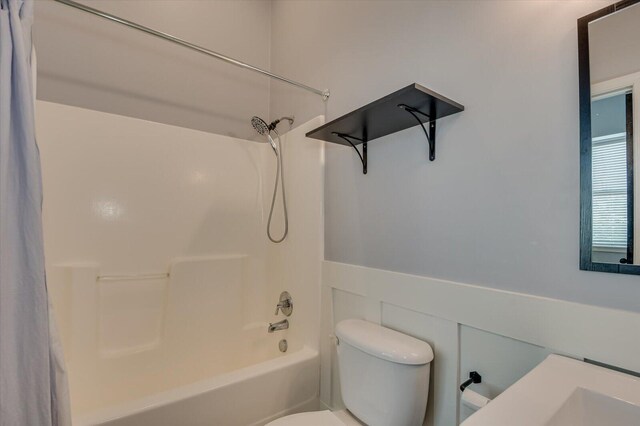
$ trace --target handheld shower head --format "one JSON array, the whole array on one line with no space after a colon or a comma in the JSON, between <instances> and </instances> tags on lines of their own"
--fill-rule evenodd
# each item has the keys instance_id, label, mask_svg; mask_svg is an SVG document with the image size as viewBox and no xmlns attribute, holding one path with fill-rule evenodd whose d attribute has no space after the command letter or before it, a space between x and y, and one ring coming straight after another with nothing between
<instances>
[{"instance_id":1,"label":"handheld shower head","mask_svg":"<svg viewBox=\"0 0 640 426\"><path fill-rule=\"evenodd\" d=\"M253 127L257 132L258 134L263 135L268 134L269 130L269 127L266 122L262 119L256 116L255 116L251 118L251 123Z\"/></svg>"},{"instance_id":2,"label":"handheld shower head","mask_svg":"<svg viewBox=\"0 0 640 426\"><path fill-rule=\"evenodd\" d=\"M279 134L276 130L276 126L280 120L276 120L269 125L261 118L254 116L251 120L251 124L258 134L266 136L270 143L276 157L276 163L277 167L273 195L267 225L267 235L270 241L277 243L283 242L288 233L288 217L284 182L283 159L279 152L279 148L281 148L281 143ZM271 235L271 225L274 208L276 200L278 185L281 181L281 190L283 206L284 220L284 231L282 235L278 240ZM274 131L279 141L277 146L270 133ZM292 123L294 118L284 117L281 119L287 119Z\"/></svg>"},{"instance_id":3,"label":"handheld shower head","mask_svg":"<svg viewBox=\"0 0 640 426\"><path fill-rule=\"evenodd\" d=\"M264 120L256 116L251 118L251 123L253 127L257 132L259 134L267 137L272 148L277 157L278 154L277 147L274 140L271 138L270 133L271 129Z\"/></svg>"}]
</instances>

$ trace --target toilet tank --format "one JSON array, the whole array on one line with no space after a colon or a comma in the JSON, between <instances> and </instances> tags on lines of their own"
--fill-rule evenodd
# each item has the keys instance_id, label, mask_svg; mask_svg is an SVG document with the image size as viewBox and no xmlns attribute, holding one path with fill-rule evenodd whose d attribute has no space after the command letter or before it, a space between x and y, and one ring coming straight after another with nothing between
<instances>
[{"instance_id":1,"label":"toilet tank","mask_svg":"<svg viewBox=\"0 0 640 426\"><path fill-rule=\"evenodd\" d=\"M430 364L433 359L433 350L427 343L393 330L362 320L351 319L339 322L336 327L338 362L340 385L343 401L349 411L369 426L419 426L423 424L427 402L430 373Z\"/></svg>"}]
</instances>

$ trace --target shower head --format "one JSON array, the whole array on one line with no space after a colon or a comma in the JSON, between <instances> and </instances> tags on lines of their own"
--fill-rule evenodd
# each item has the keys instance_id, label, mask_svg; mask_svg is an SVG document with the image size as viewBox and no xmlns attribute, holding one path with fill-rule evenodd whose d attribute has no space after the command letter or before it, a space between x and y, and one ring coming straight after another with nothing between
<instances>
[{"instance_id":1,"label":"shower head","mask_svg":"<svg viewBox=\"0 0 640 426\"><path fill-rule=\"evenodd\" d=\"M256 116L255 116L251 118L251 123L253 127L257 132L257 133L261 135L265 135L269 133L270 129L266 122L262 119Z\"/></svg>"},{"instance_id":2,"label":"shower head","mask_svg":"<svg viewBox=\"0 0 640 426\"><path fill-rule=\"evenodd\" d=\"M271 129L270 128L265 121L255 115L251 120L251 124L258 134L263 135L267 137L274 152L277 157L278 154L277 147L273 139L270 134Z\"/></svg>"},{"instance_id":3,"label":"shower head","mask_svg":"<svg viewBox=\"0 0 640 426\"><path fill-rule=\"evenodd\" d=\"M254 115L251 119L251 124L259 135L266 136L270 143L276 157L276 165L277 163L276 175L272 200L267 225L267 235L270 241L277 243L283 242L288 233L288 218L285 191L282 157L279 152L281 145L280 137L279 133L275 130L277 125L280 120L277 120L268 125L264 120ZM281 196L283 204L284 216L284 232L281 238L277 239L273 238L271 234L271 222L277 195L277 191L279 180L281 183ZM278 140L277 146L271 135L274 130ZM283 117L291 122L292 123L294 118Z\"/></svg>"}]
</instances>

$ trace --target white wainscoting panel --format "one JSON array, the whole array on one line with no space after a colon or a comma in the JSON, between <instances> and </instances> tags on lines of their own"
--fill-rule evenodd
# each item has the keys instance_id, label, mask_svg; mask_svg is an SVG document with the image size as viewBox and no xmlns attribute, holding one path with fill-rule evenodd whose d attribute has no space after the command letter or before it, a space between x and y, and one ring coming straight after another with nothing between
<instances>
[{"instance_id":1,"label":"white wainscoting panel","mask_svg":"<svg viewBox=\"0 0 640 426\"><path fill-rule=\"evenodd\" d=\"M470 371L477 371L482 375L483 379L482 383L473 385L473 390L489 398L493 399L527 373L546 358L546 356L555 351L467 326L460 326L460 358L459 362L461 381L469 377ZM460 423L470 416L475 411L460 403Z\"/></svg>"},{"instance_id":2,"label":"white wainscoting panel","mask_svg":"<svg viewBox=\"0 0 640 426\"><path fill-rule=\"evenodd\" d=\"M323 308L323 329L321 343L323 373L321 387L321 400L331 408L342 408L334 346L331 331L336 322L348 318L359 318L381 324L429 342L436 352L432 368L432 379L426 425L447 426L459 423L472 412L460 408L458 385L468 377L469 371L477 370L483 375L484 385L474 385L476 390L493 398L520 378L550 353L559 353L580 358L587 358L634 371L640 371L640 341L634 338L631 331L640 329L640 314L430 278L333 262L323 261L323 302L332 304Z\"/></svg>"}]
</instances>

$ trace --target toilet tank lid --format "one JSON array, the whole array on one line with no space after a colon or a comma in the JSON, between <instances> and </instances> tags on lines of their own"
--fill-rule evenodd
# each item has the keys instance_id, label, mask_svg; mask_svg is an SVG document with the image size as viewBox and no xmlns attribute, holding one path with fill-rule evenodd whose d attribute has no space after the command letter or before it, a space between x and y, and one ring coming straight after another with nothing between
<instances>
[{"instance_id":1,"label":"toilet tank lid","mask_svg":"<svg viewBox=\"0 0 640 426\"><path fill-rule=\"evenodd\" d=\"M428 343L396 331L370 322L356 319L349 319L339 322L336 326L336 335L341 343L344 342L373 356L393 362L403 364L419 365L426 364L432 361L434 357L432 349Z\"/></svg>"}]
</instances>

